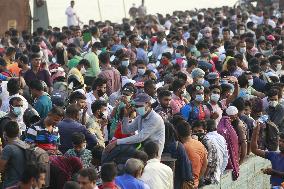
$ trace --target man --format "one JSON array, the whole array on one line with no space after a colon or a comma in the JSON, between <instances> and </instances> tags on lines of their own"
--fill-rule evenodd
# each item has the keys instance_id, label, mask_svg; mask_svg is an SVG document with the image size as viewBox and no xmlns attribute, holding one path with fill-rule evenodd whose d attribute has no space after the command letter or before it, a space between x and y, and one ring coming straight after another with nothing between
<instances>
[{"instance_id":1,"label":"man","mask_svg":"<svg viewBox=\"0 0 284 189\"><path fill-rule=\"evenodd\" d=\"M77 181L80 185L80 188L83 189L98 189L97 184L96 186L97 175L96 170L91 168L87 168L83 169L79 171L79 175Z\"/></svg>"},{"instance_id":2,"label":"man","mask_svg":"<svg viewBox=\"0 0 284 189\"><path fill-rule=\"evenodd\" d=\"M158 115L151 107L151 102L150 104L151 97L148 95L143 93L139 93L134 100L136 111L138 115L129 125L129 117L131 112L129 103L124 109L124 116L122 122L122 132L125 134L130 134L138 130L138 134L128 137L121 139L116 140L108 145L106 148L106 151L111 151L116 145L131 144L136 144L144 142L148 140L156 141L159 146L159 156L160 158L164 147L165 137L165 129L164 122L160 115Z\"/></svg>"},{"instance_id":3,"label":"man","mask_svg":"<svg viewBox=\"0 0 284 189\"><path fill-rule=\"evenodd\" d=\"M70 6L66 9L65 13L67 16L67 25L68 27L73 26L78 26L80 22L81 23L83 23L79 20L79 16L78 18L76 11L75 12L74 7L75 3L74 0L73 0L70 2Z\"/></svg>"},{"instance_id":4,"label":"man","mask_svg":"<svg viewBox=\"0 0 284 189\"><path fill-rule=\"evenodd\" d=\"M51 91L52 83L51 77L48 71L40 68L42 59L41 60L41 56L37 53L35 53L31 55L31 62L32 68L29 70L24 74L24 78L28 86L30 87L30 83L35 80L40 80L45 82L48 88L48 91Z\"/></svg>"},{"instance_id":5,"label":"man","mask_svg":"<svg viewBox=\"0 0 284 189\"><path fill-rule=\"evenodd\" d=\"M40 165L30 164L24 169L23 175L16 186L13 186L6 189L22 189L39 188L43 188L45 184L46 170L42 167Z\"/></svg>"},{"instance_id":6,"label":"man","mask_svg":"<svg viewBox=\"0 0 284 189\"><path fill-rule=\"evenodd\" d=\"M94 80L98 75L100 72L99 61L97 53L98 48L100 47L100 43L94 43L90 52L86 54L85 54L83 58L88 60L90 64L90 67L86 70L85 77L85 83L87 86L91 86L92 85Z\"/></svg>"},{"instance_id":7,"label":"man","mask_svg":"<svg viewBox=\"0 0 284 189\"><path fill-rule=\"evenodd\" d=\"M69 96L69 100L70 104L75 104L79 106L80 108L80 122L84 125L85 125L87 120L89 117L89 115L87 115L87 109L86 96L80 92L78 91L76 91L70 94L72 95Z\"/></svg>"},{"instance_id":8,"label":"man","mask_svg":"<svg viewBox=\"0 0 284 189\"><path fill-rule=\"evenodd\" d=\"M7 67L8 66L14 63L16 54L16 49L13 47L8 47L6 50L6 52L3 58L6 62L7 63Z\"/></svg>"},{"instance_id":9,"label":"man","mask_svg":"<svg viewBox=\"0 0 284 189\"><path fill-rule=\"evenodd\" d=\"M221 176L224 172L228 163L228 158L229 158L228 154L227 145L225 140L223 136L217 133L217 128L216 121L210 119L206 121L206 125L207 131L206 137L215 145L217 152L217 158L218 156L217 162L217 166L215 172L214 170L214 174L211 175L211 183L220 183L221 177Z\"/></svg>"},{"instance_id":10,"label":"man","mask_svg":"<svg viewBox=\"0 0 284 189\"><path fill-rule=\"evenodd\" d=\"M119 176L116 177L115 182L121 189L149 189L151 188L138 178L142 177L141 176L143 171L144 165L142 161L137 159L131 158L127 160L125 164L125 172L123 175Z\"/></svg>"},{"instance_id":11,"label":"man","mask_svg":"<svg viewBox=\"0 0 284 189\"><path fill-rule=\"evenodd\" d=\"M187 83L182 80L176 79L178 80L174 80L172 84L172 89L173 91L172 98L170 102L170 107L171 105L173 115L179 113L180 113L181 108L185 106L188 102L186 98L183 96L186 92L186 87L185 84Z\"/></svg>"},{"instance_id":12,"label":"man","mask_svg":"<svg viewBox=\"0 0 284 189\"><path fill-rule=\"evenodd\" d=\"M136 61L137 71L137 75L135 75L132 79L136 81L136 82L140 82L144 80L143 79L145 73L147 69L146 62L145 62L142 60L138 60Z\"/></svg>"},{"instance_id":13,"label":"man","mask_svg":"<svg viewBox=\"0 0 284 189\"><path fill-rule=\"evenodd\" d=\"M187 152L189 158L192 163L192 166L194 178L194 186L197 188L199 184L199 178L201 178L204 174L207 168L207 163L208 165L207 158L207 152L205 148L202 143L197 140L193 139L191 136L191 128L190 124L185 121L180 121L176 126L178 136L183 144L186 152Z\"/></svg>"},{"instance_id":14,"label":"man","mask_svg":"<svg viewBox=\"0 0 284 189\"><path fill-rule=\"evenodd\" d=\"M108 101L108 97L106 93L107 84L107 80L103 78L98 78L94 80L92 87L92 91L86 94L86 101L88 109L87 112L90 117L92 115L92 111L91 106L94 101L99 100L103 100L107 102Z\"/></svg>"},{"instance_id":15,"label":"man","mask_svg":"<svg viewBox=\"0 0 284 189\"><path fill-rule=\"evenodd\" d=\"M25 141L29 143L33 143L37 145L39 147L47 151L51 154L57 154L57 151L59 143L59 137L57 125L63 118L64 116L64 111L62 108L58 107L53 107L48 113L47 117L43 119L42 119L27 130L26 137Z\"/></svg>"},{"instance_id":16,"label":"man","mask_svg":"<svg viewBox=\"0 0 284 189\"><path fill-rule=\"evenodd\" d=\"M158 156L159 147L156 142L149 141L151 142L146 143L144 147L144 151L146 152L148 156L148 160L143 172L141 179L143 181L147 184L148 184L150 188L155 188L172 189L173 187L173 172L170 167L160 162L160 160Z\"/></svg>"},{"instance_id":17,"label":"man","mask_svg":"<svg viewBox=\"0 0 284 189\"><path fill-rule=\"evenodd\" d=\"M45 118L52 107L52 103L50 98L44 91L44 89L42 83L38 80L34 80L30 82L30 88L31 94L35 101L34 106L33 106L38 113L41 118Z\"/></svg>"},{"instance_id":18,"label":"man","mask_svg":"<svg viewBox=\"0 0 284 189\"><path fill-rule=\"evenodd\" d=\"M172 108L170 106L170 102L172 98L172 93L170 91L166 90L163 90L158 93L158 99L159 103L157 107L155 108L155 112L156 112L162 117L164 121L167 121L171 119L173 115L172 110Z\"/></svg>"},{"instance_id":19,"label":"man","mask_svg":"<svg viewBox=\"0 0 284 189\"><path fill-rule=\"evenodd\" d=\"M268 113L269 118L273 123L277 125L280 132L284 132L284 109L283 105L279 103L280 97L279 99L278 90L274 89L272 89L267 92L268 100L269 107L266 110L267 115Z\"/></svg>"},{"instance_id":20,"label":"man","mask_svg":"<svg viewBox=\"0 0 284 189\"><path fill-rule=\"evenodd\" d=\"M105 163L101 168L101 178L103 182L103 184L98 188L101 189L119 189L115 182L115 178L117 174L117 169L115 164L113 163Z\"/></svg>"},{"instance_id":21,"label":"man","mask_svg":"<svg viewBox=\"0 0 284 189\"><path fill-rule=\"evenodd\" d=\"M80 61L81 59L82 61L82 57L77 55L78 54L75 47L68 47L67 50L67 55L69 60L67 64L68 68L71 69L77 66Z\"/></svg>"},{"instance_id":22,"label":"man","mask_svg":"<svg viewBox=\"0 0 284 189\"><path fill-rule=\"evenodd\" d=\"M138 36L133 34L134 35L130 35L129 38L130 46L129 46L127 51L130 57L129 56L130 60L130 64L134 64L136 62L137 58L137 48L139 45L139 41Z\"/></svg>"},{"instance_id":23,"label":"man","mask_svg":"<svg viewBox=\"0 0 284 189\"><path fill-rule=\"evenodd\" d=\"M107 124L107 113L108 115L107 107L107 103L103 101L99 100L97 100L93 102L91 106L92 113L93 113L88 120L86 126L91 133L95 135L96 135L97 140L99 145L104 147L105 145L104 141L105 143L104 135L103 133L106 128Z\"/></svg>"},{"instance_id":24,"label":"man","mask_svg":"<svg viewBox=\"0 0 284 189\"><path fill-rule=\"evenodd\" d=\"M262 170L264 174L271 175L270 182L273 189L273 186L279 186L283 183L284 169L283 165L284 159L284 134L280 132L279 145L279 151L281 152L269 151L265 151L258 148L258 142L259 134L261 127L259 123L257 123L252 135L251 150L254 154L263 158L270 160L271 164L272 164L272 168L267 168L263 170Z\"/></svg>"},{"instance_id":25,"label":"man","mask_svg":"<svg viewBox=\"0 0 284 189\"><path fill-rule=\"evenodd\" d=\"M153 49L153 53L156 58L158 58L164 51L167 47L167 41L165 40L165 36L164 32L160 32L162 31L158 32L157 33L157 40L154 45Z\"/></svg>"},{"instance_id":26,"label":"man","mask_svg":"<svg viewBox=\"0 0 284 189\"><path fill-rule=\"evenodd\" d=\"M66 111L66 115L65 119L64 119L58 123L59 134L61 137L60 141L61 145L59 146L59 150L63 153L65 153L69 148L70 150L73 146L71 137L72 133L76 132L83 133L85 136L87 143L87 147L88 149L92 149L97 143L97 141L96 137L89 132L86 127L79 123L79 114L80 108L77 104L72 104L67 107Z\"/></svg>"},{"instance_id":27,"label":"man","mask_svg":"<svg viewBox=\"0 0 284 189\"><path fill-rule=\"evenodd\" d=\"M20 83L19 79L13 78L9 80L7 84L7 90L9 93L9 97L7 101L4 101L2 107L1 106L2 111L7 112L9 111L9 100L13 98L14 97L18 97L22 99L23 103L23 113L28 107L28 103L26 99L21 95L19 94L20 90Z\"/></svg>"},{"instance_id":28,"label":"man","mask_svg":"<svg viewBox=\"0 0 284 189\"><path fill-rule=\"evenodd\" d=\"M148 80L144 82L144 92L150 96L151 98L151 104L154 104L156 101L156 83L152 80Z\"/></svg>"},{"instance_id":29,"label":"man","mask_svg":"<svg viewBox=\"0 0 284 189\"><path fill-rule=\"evenodd\" d=\"M85 75L86 71L90 66L90 64L88 60L84 59L80 60L80 61L77 66L72 68L68 73L67 79L68 78L70 78L70 76L74 76L79 79L78 80L78 81L80 84L82 86L85 86L84 78L83 75ZM78 88L80 88L79 86ZM84 87L82 87L80 87L82 88Z\"/></svg>"},{"instance_id":30,"label":"man","mask_svg":"<svg viewBox=\"0 0 284 189\"><path fill-rule=\"evenodd\" d=\"M110 57L109 53L105 52L106 53L102 53L99 55L99 59L101 64L102 70L100 74L97 76L100 78L106 79L107 81L107 90L106 92L108 96L117 91L121 88L120 75L119 71L111 66L110 63Z\"/></svg>"},{"instance_id":31,"label":"man","mask_svg":"<svg viewBox=\"0 0 284 189\"><path fill-rule=\"evenodd\" d=\"M5 175L3 181L3 188L11 187L12 186L16 185L21 178L23 174L26 162L25 161L25 157L22 149L15 145L15 143L24 144L24 142L19 139L20 130L19 129L19 125L14 121L10 121L5 125L4 130L4 135L6 136L7 144L3 149L1 156L0 163L0 172Z\"/></svg>"},{"instance_id":32,"label":"man","mask_svg":"<svg viewBox=\"0 0 284 189\"><path fill-rule=\"evenodd\" d=\"M149 59L147 55L147 52L148 46L146 41L142 41L139 43L139 47L137 49L137 60L141 60L147 63L148 65Z\"/></svg>"},{"instance_id":33,"label":"man","mask_svg":"<svg viewBox=\"0 0 284 189\"><path fill-rule=\"evenodd\" d=\"M269 57L269 61L271 66L270 72L271 72L275 75L280 77L281 75L282 64L281 61L281 57L276 55L271 56Z\"/></svg>"}]
</instances>

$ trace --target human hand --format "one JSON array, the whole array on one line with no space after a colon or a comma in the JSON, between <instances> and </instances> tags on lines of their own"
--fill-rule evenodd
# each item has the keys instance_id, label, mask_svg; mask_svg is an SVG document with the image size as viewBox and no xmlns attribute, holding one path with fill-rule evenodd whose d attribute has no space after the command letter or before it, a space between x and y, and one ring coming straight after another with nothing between
<instances>
[{"instance_id":1,"label":"human hand","mask_svg":"<svg viewBox=\"0 0 284 189\"><path fill-rule=\"evenodd\" d=\"M220 116L219 115L217 112L213 112L210 117L215 120L216 119Z\"/></svg>"},{"instance_id":2,"label":"human hand","mask_svg":"<svg viewBox=\"0 0 284 189\"><path fill-rule=\"evenodd\" d=\"M109 153L109 152L113 150L117 144L117 140L114 141L110 143L106 146L105 151Z\"/></svg>"},{"instance_id":3,"label":"human hand","mask_svg":"<svg viewBox=\"0 0 284 189\"><path fill-rule=\"evenodd\" d=\"M265 169L261 169L261 171L265 174L269 175L273 175L274 174L274 170L271 168L267 168Z\"/></svg>"}]
</instances>

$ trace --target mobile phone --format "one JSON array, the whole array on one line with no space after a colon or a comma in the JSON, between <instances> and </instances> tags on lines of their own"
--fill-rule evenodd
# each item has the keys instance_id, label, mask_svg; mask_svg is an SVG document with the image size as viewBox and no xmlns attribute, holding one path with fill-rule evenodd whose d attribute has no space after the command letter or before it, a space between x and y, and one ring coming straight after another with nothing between
<instances>
[{"instance_id":1,"label":"mobile phone","mask_svg":"<svg viewBox=\"0 0 284 189\"><path fill-rule=\"evenodd\" d=\"M265 123L268 121L268 115L262 115L258 120L259 122L264 124Z\"/></svg>"}]
</instances>

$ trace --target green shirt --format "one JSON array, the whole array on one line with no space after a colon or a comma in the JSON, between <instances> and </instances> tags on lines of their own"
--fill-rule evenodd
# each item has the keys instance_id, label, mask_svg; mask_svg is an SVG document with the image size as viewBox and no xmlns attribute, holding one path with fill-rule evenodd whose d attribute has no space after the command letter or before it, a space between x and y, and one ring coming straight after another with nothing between
<instances>
[{"instance_id":1,"label":"green shirt","mask_svg":"<svg viewBox=\"0 0 284 189\"><path fill-rule=\"evenodd\" d=\"M75 55L72 59L68 61L68 68L70 69L76 67L80 61L81 59L82 61L82 57Z\"/></svg>"},{"instance_id":2,"label":"green shirt","mask_svg":"<svg viewBox=\"0 0 284 189\"><path fill-rule=\"evenodd\" d=\"M92 77L97 77L97 76L100 72L99 61L98 57L94 52L91 52L87 53L84 57L84 59L86 59L90 62L90 66L86 71L85 76Z\"/></svg>"}]
</instances>

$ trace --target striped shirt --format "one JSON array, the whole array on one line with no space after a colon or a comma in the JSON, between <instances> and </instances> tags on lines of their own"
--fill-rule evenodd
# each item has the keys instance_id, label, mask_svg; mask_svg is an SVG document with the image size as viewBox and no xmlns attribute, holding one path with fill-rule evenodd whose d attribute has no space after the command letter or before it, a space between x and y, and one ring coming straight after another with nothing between
<instances>
[{"instance_id":1,"label":"striped shirt","mask_svg":"<svg viewBox=\"0 0 284 189\"><path fill-rule=\"evenodd\" d=\"M44 123L44 119L42 119L42 120L30 127L27 131L27 136L25 140L26 142L30 143L34 143L39 147L45 150L52 150L56 149L58 144L59 144L59 136L58 129L57 127L53 128L52 132L49 132L47 128L46 130Z\"/></svg>"}]
</instances>

